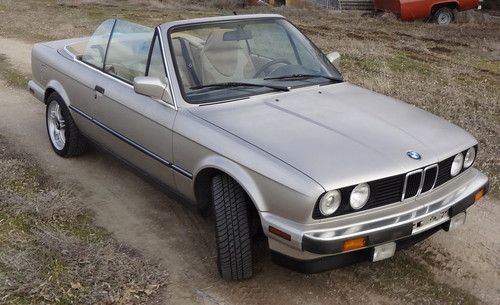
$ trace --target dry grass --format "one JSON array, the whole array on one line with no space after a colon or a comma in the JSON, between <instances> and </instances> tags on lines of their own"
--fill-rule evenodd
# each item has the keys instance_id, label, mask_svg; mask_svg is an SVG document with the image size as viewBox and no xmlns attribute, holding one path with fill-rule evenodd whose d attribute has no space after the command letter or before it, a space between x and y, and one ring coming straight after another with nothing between
<instances>
[{"instance_id":1,"label":"dry grass","mask_svg":"<svg viewBox=\"0 0 500 305\"><path fill-rule=\"evenodd\" d=\"M6 81L7 85L16 87L21 88L26 88L28 83L29 77L20 72L9 63L5 55L0 53L0 77Z\"/></svg>"},{"instance_id":2,"label":"dry grass","mask_svg":"<svg viewBox=\"0 0 500 305\"><path fill-rule=\"evenodd\" d=\"M315 13L317 17L304 19L304 15L293 15L292 18L324 51L339 50L343 56L342 68L346 79L353 83L402 100L431 112L448 120L467 130L478 139L481 147L477 165L491 178L493 194L499 195L500 163L498 153L500 146L500 38L498 35L499 21L485 20L480 22L475 19L469 22L443 27L421 22L403 23L391 17L375 17L333 13Z\"/></svg>"},{"instance_id":3,"label":"dry grass","mask_svg":"<svg viewBox=\"0 0 500 305\"><path fill-rule=\"evenodd\" d=\"M283 14L289 18L326 52L336 50L342 54L342 68L344 75L350 82L403 100L439 115L470 131L480 142L479 168L488 174L492 183L493 192L498 196L500 192L500 160L498 156L500 145L500 38L498 34L499 22L486 18L467 18L464 22L445 27L439 27L421 22L403 23L390 16L362 16L352 13L324 12L306 9L302 10L253 8L238 11L242 13L271 12ZM0 303L25 304L61 304L142 303L152 298L158 284L164 283L166 276L133 250L118 244L104 231L92 225L92 217L65 185L57 185L46 178L29 156L16 154L6 150L5 142L0 138L0 283ZM0 0L0 36L21 39L31 42L89 35L102 20L114 17L127 19L149 25L156 25L170 20L231 14L235 6L199 5L205 1L181 0L177 1L131 0L24 1ZM476 298L450 286L437 284L424 266L414 261L412 252L404 252L396 258L376 265L351 267L332 274L332 282L344 278L349 281L358 278L369 279L369 284L394 298L416 303L477 303ZM24 77L0 58L2 78L13 78L13 84ZM346 276L352 272L356 277Z\"/></svg>"},{"instance_id":4,"label":"dry grass","mask_svg":"<svg viewBox=\"0 0 500 305\"><path fill-rule=\"evenodd\" d=\"M75 197L66 185L54 184L40 169L29 155L15 153L9 150L10 145L0 136L0 283L0 303L17 304L122 304L143 303L149 299L161 285L166 284L166 274L133 250L116 242L104 230L93 225L92 216Z\"/></svg>"},{"instance_id":5,"label":"dry grass","mask_svg":"<svg viewBox=\"0 0 500 305\"><path fill-rule=\"evenodd\" d=\"M283 14L289 18L325 51L338 50L343 56L342 68L345 78L353 83L402 100L420 107L453 122L471 132L480 141L480 151L478 165L491 178L493 194L500 194L500 160L498 153L500 146L500 37L498 33L500 21L481 14L463 14L458 24L442 27L422 22L400 22L390 15L374 16L307 9L261 8L238 9L238 13L270 12ZM47 40L89 35L102 20L113 17L123 18L149 25L155 25L171 20L231 14L238 1L228 5L219 5L217 1L173 0L158 1L150 0L108 1L96 0L60 1L28 1L0 0L0 36L21 38L31 41Z\"/></svg>"}]
</instances>

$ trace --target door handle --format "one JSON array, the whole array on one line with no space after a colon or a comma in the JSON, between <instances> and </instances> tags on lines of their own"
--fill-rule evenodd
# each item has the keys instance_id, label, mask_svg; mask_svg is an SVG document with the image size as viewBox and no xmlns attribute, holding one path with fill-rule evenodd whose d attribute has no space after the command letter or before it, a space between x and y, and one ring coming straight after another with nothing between
<instances>
[{"instance_id":1,"label":"door handle","mask_svg":"<svg viewBox=\"0 0 500 305\"><path fill-rule=\"evenodd\" d=\"M105 90L105 89L97 85L95 87L95 91L100 93L103 94L104 94Z\"/></svg>"}]
</instances>

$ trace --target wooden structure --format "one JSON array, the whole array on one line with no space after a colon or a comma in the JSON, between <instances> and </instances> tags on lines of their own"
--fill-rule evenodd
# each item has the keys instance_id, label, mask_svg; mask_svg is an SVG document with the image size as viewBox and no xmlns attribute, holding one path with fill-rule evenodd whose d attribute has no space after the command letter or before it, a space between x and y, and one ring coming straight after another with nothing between
<instances>
[{"instance_id":1,"label":"wooden structure","mask_svg":"<svg viewBox=\"0 0 500 305\"><path fill-rule=\"evenodd\" d=\"M283 6L296 7L301 8L306 7L309 1L305 0L269 0L269 4L275 6Z\"/></svg>"},{"instance_id":2,"label":"wooden structure","mask_svg":"<svg viewBox=\"0 0 500 305\"><path fill-rule=\"evenodd\" d=\"M346 10L373 10L374 8L374 4L373 0L339 0L339 9Z\"/></svg>"}]
</instances>

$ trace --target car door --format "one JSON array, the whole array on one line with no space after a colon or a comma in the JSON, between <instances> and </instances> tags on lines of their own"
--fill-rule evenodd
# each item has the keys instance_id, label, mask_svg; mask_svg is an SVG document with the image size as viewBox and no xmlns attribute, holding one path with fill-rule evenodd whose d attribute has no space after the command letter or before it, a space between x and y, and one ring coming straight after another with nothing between
<instances>
[{"instance_id":1,"label":"car door","mask_svg":"<svg viewBox=\"0 0 500 305\"><path fill-rule=\"evenodd\" d=\"M102 143L121 158L141 169L167 185L174 187L173 176L171 168L172 152L172 128L176 114L176 106L169 100L159 100L138 94L134 91L133 84L134 77L148 74L160 78L163 82L167 82L166 72L163 60L162 47L157 33L153 34L153 30L123 21L117 20L105 56L104 73L96 77L92 116L96 124L100 126L102 130L97 137L98 141Z\"/></svg>"},{"instance_id":2,"label":"car door","mask_svg":"<svg viewBox=\"0 0 500 305\"><path fill-rule=\"evenodd\" d=\"M102 23L88 40L84 51L68 67L67 71L65 71L66 75L59 78L61 83L65 89L70 103L69 107L72 112L72 116L81 132L86 136L92 138L100 128L93 123L91 118L91 114L94 101L94 93L95 79L97 75L101 74L101 70L104 64L104 56L111 32L115 23L115 19L108 19ZM69 59L74 58L61 50L61 54Z\"/></svg>"}]
</instances>

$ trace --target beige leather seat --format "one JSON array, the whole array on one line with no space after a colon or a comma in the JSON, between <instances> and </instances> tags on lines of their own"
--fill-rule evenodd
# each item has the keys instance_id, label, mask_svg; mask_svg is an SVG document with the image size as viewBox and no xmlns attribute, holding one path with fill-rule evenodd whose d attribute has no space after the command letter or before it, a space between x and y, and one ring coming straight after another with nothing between
<instances>
[{"instance_id":1,"label":"beige leather seat","mask_svg":"<svg viewBox=\"0 0 500 305\"><path fill-rule=\"evenodd\" d=\"M210 34L200 54L202 71L201 80L203 84L208 84L235 81L244 81L247 79L252 78L256 71L246 47L242 47L241 41L224 41L223 38L225 30L219 30Z\"/></svg>"},{"instance_id":2,"label":"beige leather seat","mask_svg":"<svg viewBox=\"0 0 500 305\"><path fill-rule=\"evenodd\" d=\"M192 87L197 85L192 78L194 78L190 74L187 64L186 60L182 51L181 40L179 40L183 38L173 38L172 41L172 45L179 73L183 83L186 90ZM185 56L192 56L190 52Z\"/></svg>"}]
</instances>

